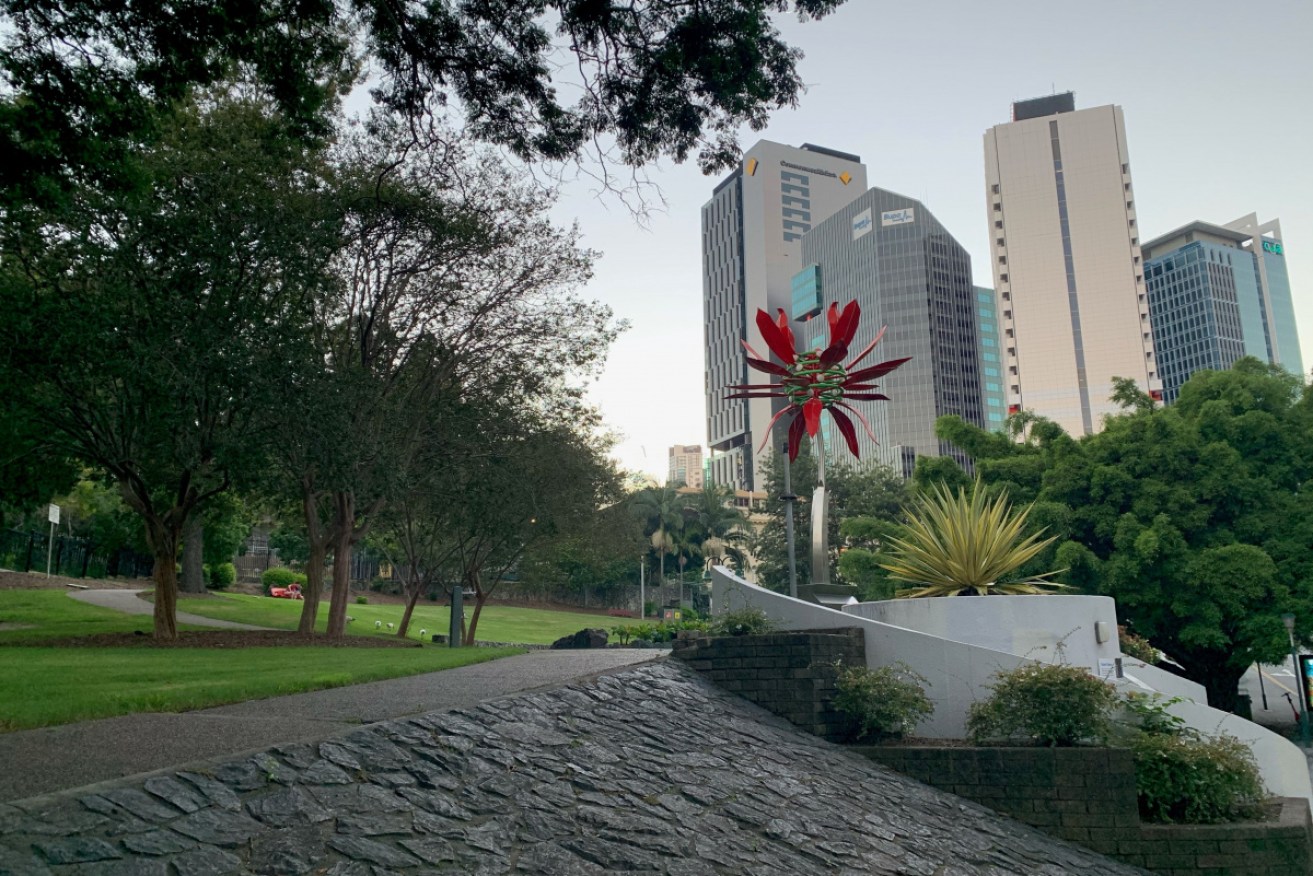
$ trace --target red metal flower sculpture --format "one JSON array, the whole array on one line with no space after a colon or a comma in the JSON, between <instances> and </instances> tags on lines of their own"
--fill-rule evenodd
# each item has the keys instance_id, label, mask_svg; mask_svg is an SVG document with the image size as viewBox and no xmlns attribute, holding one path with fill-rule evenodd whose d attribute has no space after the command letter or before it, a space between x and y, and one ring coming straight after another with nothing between
<instances>
[{"instance_id":1,"label":"red metal flower sculpture","mask_svg":"<svg viewBox=\"0 0 1313 876\"><path fill-rule=\"evenodd\" d=\"M856 333L860 312L857 302L852 300L842 311L832 302L827 312L829 342L825 349L796 353L794 336L784 311L780 308L776 322L763 310L757 311L757 325L767 346L784 364L778 365L763 357L744 341L749 365L757 370L781 377L780 384L749 384L730 386L733 391L727 398L787 398L790 404L776 415L767 428L762 448L769 442L772 427L784 414L795 413L788 432L790 460L796 459L803 430L814 438L818 434L821 410L828 410L853 455L860 456L855 427L845 410L852 413L861 423L869 437L876 440L868 421L849 401L888 401L888 397L875 391L879 385L869 382L894 371L911 357L892 360L857 370L853 370L879 343L888 327L882 328L873 341L846 365L841 364Z\"/></svg>"}]
</instances>

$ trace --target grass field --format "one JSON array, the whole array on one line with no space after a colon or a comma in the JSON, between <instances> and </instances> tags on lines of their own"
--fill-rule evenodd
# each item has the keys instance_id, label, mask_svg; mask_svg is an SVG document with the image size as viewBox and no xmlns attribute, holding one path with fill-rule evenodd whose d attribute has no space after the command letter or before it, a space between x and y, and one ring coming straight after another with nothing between
<instances>
[{"instance_id":1,"label":"grass field","mask_svg":"<svg viewBox=\"0 0 1313 876\"><path fill-rule=\"evenodd\" d=\"M609 628L626 621L601 615L538 609L519 606L489 605L482 612L476 634L482 641L534 644L548 644L564 636L589 627ZM238 594L226 594L205 598L179 598L179 610L193 614L279 629L294 629L299 621L302 603L296 601ZM399 624L405 607L398 604L361 605L352 603L346 613L355 619L348 626L348 633L359 635L387 635L386 623ZM426 602L416 605L408 635L418 640L422 628L429 634L447 634L450 614L449 607ZM328 602L322 602L319 609L318 629L324 630L328 611ZM473 605L466 605L466 618L472 617ZM376 621L384 624L381 632L375 628Z\"/></svg>"},{"instance_id":2,"label":"grass field","mask_svg":"<svg viewBox=\"0 0 1313 876\"><path fill-rule=\"evenodd\" d=\"M46 647L40 640L151 629L150 616L131 616L74 601L62 590L1 590L0 595L0 624L28 627L0 631L0 730L8 731L146 711L176 711L435 671L520 653L519 649L451 649L442 647L402 648L324 647L182 648ZM221 600L192 600L219 604Z\"/></svg>"},{"instance_id":3,"label":"grass field","mask_svg":"<svg viewBox=\"0 0 1313 876\"><path fill-rule=\"evenodd\" d=\"M0 730L8 731L148 711L178 711L441 670L520 653L520 649L379 648L311 648L186 649L13 647L0 649L5 671L0 674Z\"/></svg>"}]
</instances>

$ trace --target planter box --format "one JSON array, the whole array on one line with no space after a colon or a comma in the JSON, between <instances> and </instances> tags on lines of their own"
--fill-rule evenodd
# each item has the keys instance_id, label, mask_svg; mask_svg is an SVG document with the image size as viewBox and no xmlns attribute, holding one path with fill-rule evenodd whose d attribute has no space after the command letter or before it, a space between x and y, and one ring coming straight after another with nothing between
<instances>
[{"instance_id":1,"label":"planter box","mask_svg":"<svg viewBox=\"0 0 1313 876\"><path fill-rule=\"evenodd\" d=\"M892 746L852 746L852 750L924 783L961 796L1059 837L1122 861L1167 876L1225 873L1229 876L1308 876L1312 871L1310 809L1303 798L1284 798L1278 821L1213 825L1152 825L1139 822L1132 752L1125 749L1093 748L1027 748Z\"/></svg>"}]
</instances>

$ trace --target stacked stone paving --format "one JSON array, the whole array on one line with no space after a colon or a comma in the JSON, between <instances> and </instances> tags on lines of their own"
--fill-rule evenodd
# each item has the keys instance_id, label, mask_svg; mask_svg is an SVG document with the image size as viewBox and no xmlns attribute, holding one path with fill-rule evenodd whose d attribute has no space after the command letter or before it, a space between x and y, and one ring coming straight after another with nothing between
<instances>
[{"instance_id":1,"label":"stacked stone paving","mask_svg":"<svg viewBox=\"0 0 1313 876\"><path fill-rule=\"evenodd\" d=\"M703 874L869 874L1095 876L1141 872L1006 820L976 805L923 786L804 733L675 664L663 662L550 691L498 700L473 708L380 723L329 741L281 747L244 759L69 795L0 806L0 875L31 876L218 876L231 873L348 876L387 876L392 873L539 874L547 875L629 873L699 876Z\"/></svg>"}]
</instances>

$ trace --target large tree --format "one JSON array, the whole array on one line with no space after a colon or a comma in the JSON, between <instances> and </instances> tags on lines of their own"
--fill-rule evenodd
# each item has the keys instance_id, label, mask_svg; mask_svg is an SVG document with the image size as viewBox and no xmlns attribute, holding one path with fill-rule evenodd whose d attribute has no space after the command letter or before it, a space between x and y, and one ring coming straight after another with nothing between
<instances>
[{"instance_id":1,"label":"large tree","mask_svg":"<svg viewBox=\"0 0 1313 876\"><path fill-rule=\"evenodd\" d=\"M431 418L430 409L446 394L494 382L506 393L551 396L566 374L583 374L599 364L615 331L607 308L578 299L573 291L589 277L593 254L577 246L577 230L556 228L546 217L553 198L482 151L451 146L439 152L406 150L396 131L350 141L337 154L339 198L344 207L341 245L329 266L337 281L336 292L317 300L314 338L302 353L297 371L281 381L292 413L279 458L301 497L309 545L306 597L300 628L303 635L313 632L327 553L334 554L328 636L345 634L349 555L388 501L402 490Z\"/></svg>"},{"instance_id":2,"label":"large tree","mask_svg":"<svg viewBox=\"0 0 1313 876\"><path fill-rule=\"evenodd\" d=\"M0 105L0 190L7 199L52 198L78 177L124 182L133 144L152 137L156 114L192 91L240 74L310 138L330 131L329 117L341 95L367 72L377 107L405 121L419 143L428 143L432 119L455 107L476 137L508 148L523 160L566 160L592 150L615 150L617 164L636 168L666 154L681 162L694 152L705 171L725 168L737 160L739 131L764 128L769 110L794 105L803 86L796 66L801 53L783 42L771 15L793 9L802 19L827 15L842 0L714 0L615 4L580 0L433 0L420 4L387 0L268 0L244 3L185 0L168 4L106 2L102 0L3 0L0 74L9 95Z\"/></svg>"},{"instance_id":3,"label":"large tree","mask_svg":"<svg viewBox=\"0 0 1313 876\"><path fill-rule=\"evenodd\" d=\"M271 379L285 367L282 351L297 345L304 315L322 284L322 268L335 236L316 191L319 166L316 154L284 138L281 123L257 102L212 98L169 115L159 142L135 158L142 185L128 189L78 188L74 200L53 211L30 205L0 213L0 332L27 389L22 399L27 416L44 429L43 445L52 456L79 459L116 483L125 503L141 518L155 561L155 635L164 639L176 636L176 559L186 521L210 498L257 470L259 411L269 406Z\"/></svg>"},{"instance_id":4,"label":"large tree","mask_svg":"<svg viewBox=\"0 0 1313 876\"><path fill-rule=\"evenodd\" d=\"M1313 466L1313 425L1308 394L1297 377L1247 358L1226 372L1199 371L1184 385L1177 402L1166 409L1140 404L1124 415L1107 418L1104 431L1079 443L1079 452L1055 454L1045 478L1043 497L1071 508L1073 555L1080 554L1095 571L1099 592L1116 597L1121 615L1208 690L1210 701L1219 708L1232 709L1240 676L1256 661L1278 662L1287 650L1281 612L1297 607L1303 631L1308 631L1313 607L1313 517L1306 493Z\"/></svg>"}]
</instances>

